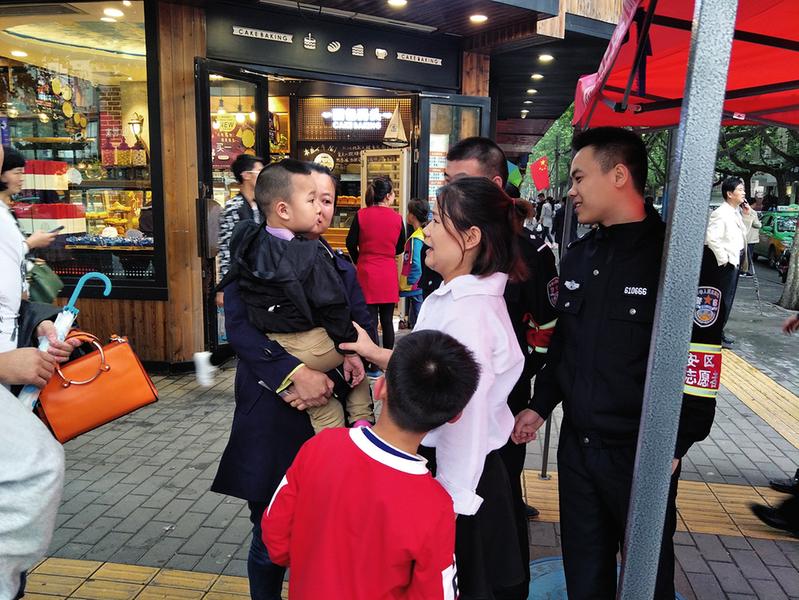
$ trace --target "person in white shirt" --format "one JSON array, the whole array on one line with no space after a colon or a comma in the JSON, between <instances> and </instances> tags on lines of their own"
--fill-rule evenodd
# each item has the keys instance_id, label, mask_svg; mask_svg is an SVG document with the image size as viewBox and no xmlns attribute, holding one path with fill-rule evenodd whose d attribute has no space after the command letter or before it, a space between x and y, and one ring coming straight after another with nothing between
<instances>
[{"instance_id":1,"label":"person in white shirt","mask_svg":"<svg viewBox=\"0 0 799 600\"><path fill-rule=\"evenodd\" d=\"M553 205L554 201L552 197L547 197L541 207L540 223L542 227L544 238L551 243L553 242L552 236L551 234L553 222L553 216L554 212Z\"/></svg>"},{"instance_id":2,"label":"person in white shirt","mask_svg":"<svg viewBox=\"0 0 799 600\"><path fill-rule=\"evenodd\" d=\"M725 268L725 289L720 290L725 307L724 326L728 320L732 307L737 286L739 268L745 271L748 261L745 254L747 232L739 208L746 200L743 180L737 177L728 177L722 183L721 190L724 202L710 214L705 243L715 256L718 266ZM724 333L722 337L723 345L728 347L735 341Z\"/></svg>"},{"instance_id":3,"label":"person in white shirt","mask_svg":"<svg viewBox=\"0 0 799 600\"><path fill-rule=\"evenodd\" d=\"M461 600L484 598L516 598L511 591L526 577L520 547L507 542L516 536L516 524L507 471L497 451L506 443L513 429L514 420L506 399L521 375L524 362L507 310L503 296L508 278L523 279L526 268L515 243L527 203L511 199L489 179L481 177L463 177L439 189L432 221L425 227L425 242L430 247L425 262L443 277L443 284L424 301L415 330L434 329L448 333L473 352L481 368L479 384L460 419L431 431L422 442L424 446L435 448L436 478L451 495L457 516L455 552L458 566ZM392 351L377 347L361 329L358 342L342 345L342 349L354 350L381 368L387 365Z\"/></svg>"}]
</instances>

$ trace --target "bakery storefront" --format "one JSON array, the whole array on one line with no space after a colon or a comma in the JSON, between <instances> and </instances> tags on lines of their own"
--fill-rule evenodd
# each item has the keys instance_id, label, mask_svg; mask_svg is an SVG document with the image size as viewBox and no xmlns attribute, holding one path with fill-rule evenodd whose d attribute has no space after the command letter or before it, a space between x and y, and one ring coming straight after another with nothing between
<instances>
[{"instance_id":1,"label":"bakery storefront","mask_svg":"<svg viewBox=\"0 0 799 600\"><path fill-rule=\"evenodd\" d=\"M489 133L489 98L462 96L462 54L457 37L419 34L253 5L206 4L207 8L181 4L133 1L25 5L0 5L0 126L3 142L19 149L26 157L26 184L13 206L23 232L60 229L55 244L39 254L65 282L65 297L82 273L100 270L114 282L111 297L101 299L98 289L88 288L81 303L81 326L104 337L113 333L128 335L143 360L170 366L188 361L196 350L224 348L224 321L213 302L213 288L217 280L216 245L218 215L225 202L239 191L229 166L240 153L256 154L271 162L287 156L328 165L340 179L339 202L327 240L342 248L348 228L362 203L366 184L378 175L390 175L398 190L396 210L404 215L410 197L431 198L442 181L446 148L462 137Z\"/></svg>"}]
</instances>

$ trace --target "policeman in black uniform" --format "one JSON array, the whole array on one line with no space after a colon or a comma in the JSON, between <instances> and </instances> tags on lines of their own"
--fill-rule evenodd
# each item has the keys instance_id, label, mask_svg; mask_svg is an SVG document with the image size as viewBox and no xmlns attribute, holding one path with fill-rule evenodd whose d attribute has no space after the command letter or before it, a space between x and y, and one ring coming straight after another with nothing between
<instances>
[{"instance_id":1,"label":"policeman in black uniform","mask_svg":"<svg viewBox=\"0 0 799 600\"><path fill-rule=\"evenodd\" d=\"M648 170L645 145L635 133L617 128L597 128L584 133L574 139L571 195L579 221L599 226L571 244L561 264L557 324L546 365L537 377L531 409L519 414L512 439L521 443L529 440L559 402L563 402L564 415L558 451L560 507L563 556L569 600L616 598L616 555L623 545L643 399L649 349L666 228L656 211L644 205L643 192ZM680 459L691 445L708 435L713 421L721 364L721 325L723 321L719 268L706 248L696 304L691 350L674 459L655 598L675 598L673 536L676 524L676 498Z\"/></svg>"},{"instance_id":2,"label":"policeman in black uniform","mask_svg":"<svg viewBox=\"0 0 799 600\"><path fill-rule=\"evenodd\" d=\"M557 316L555 308L558 286L558 277L554 254L541 235L523 228L518 241L529 274L525 281L508 283L504 295L510 318L525 358L523 373L508 398L509 407L514 415L529 407L531 396L531 381L544 365ZM508 169L505 154L494 141L483 137L471 137L461 141L450 149L447 155L446 182L465 176L487 177L500 187L507 190ZM507 471L517 512L517 531L523 559L529 564L528 517L536 517L538 512L534 507L526 505L523 498L521 480L526 451L525 446L509 441L499 452ZM529 579L521 585L517 595L521 598L528 598ZM516 597L515 589L508 597Z\"/></svg>"}]
</instances>

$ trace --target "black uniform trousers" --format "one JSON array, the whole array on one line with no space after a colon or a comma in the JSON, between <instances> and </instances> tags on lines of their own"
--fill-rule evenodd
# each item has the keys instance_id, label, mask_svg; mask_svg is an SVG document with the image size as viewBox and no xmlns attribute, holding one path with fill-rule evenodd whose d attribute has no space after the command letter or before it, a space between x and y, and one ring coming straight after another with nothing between
<instances>
[{"instance_id":1,"label":"black uniform trousers","mask_svg":"<svg viewBox=\"0 0 799 600\"><path fill-rule=\"evenodd\" d=\"M617 586L617 552L622 551L636 452L636 443L608 446L591 433L577 432L563 423L558 450L558 471L563 559L569 600L615 600ZM679 466L672 478L669 494L655 595L656 600L675 600L673 535L676 527L676 494L680 470Z\"/></svg>"}]
</instances>

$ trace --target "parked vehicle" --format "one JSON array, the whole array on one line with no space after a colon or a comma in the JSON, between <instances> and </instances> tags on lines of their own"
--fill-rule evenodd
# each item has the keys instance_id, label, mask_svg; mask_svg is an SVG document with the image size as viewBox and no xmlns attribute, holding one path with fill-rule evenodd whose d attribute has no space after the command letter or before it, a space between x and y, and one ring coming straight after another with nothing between
<instances>
[{"instance_id":1,"label":"parked vehicle","mask_svg":"<svg viewBox=\"0 0 799 600\"><path fill-rule=\"evenodd\" d=\"M780 257L785 250L791 248L799 217L799 205L780 206L777 211L769 211L762 213L761 220L762 225L759 234L760 238L754 249L753 256L754 260L761 256L767 258L769 266L775 268Z\"/></svg>"}]
</instances>

